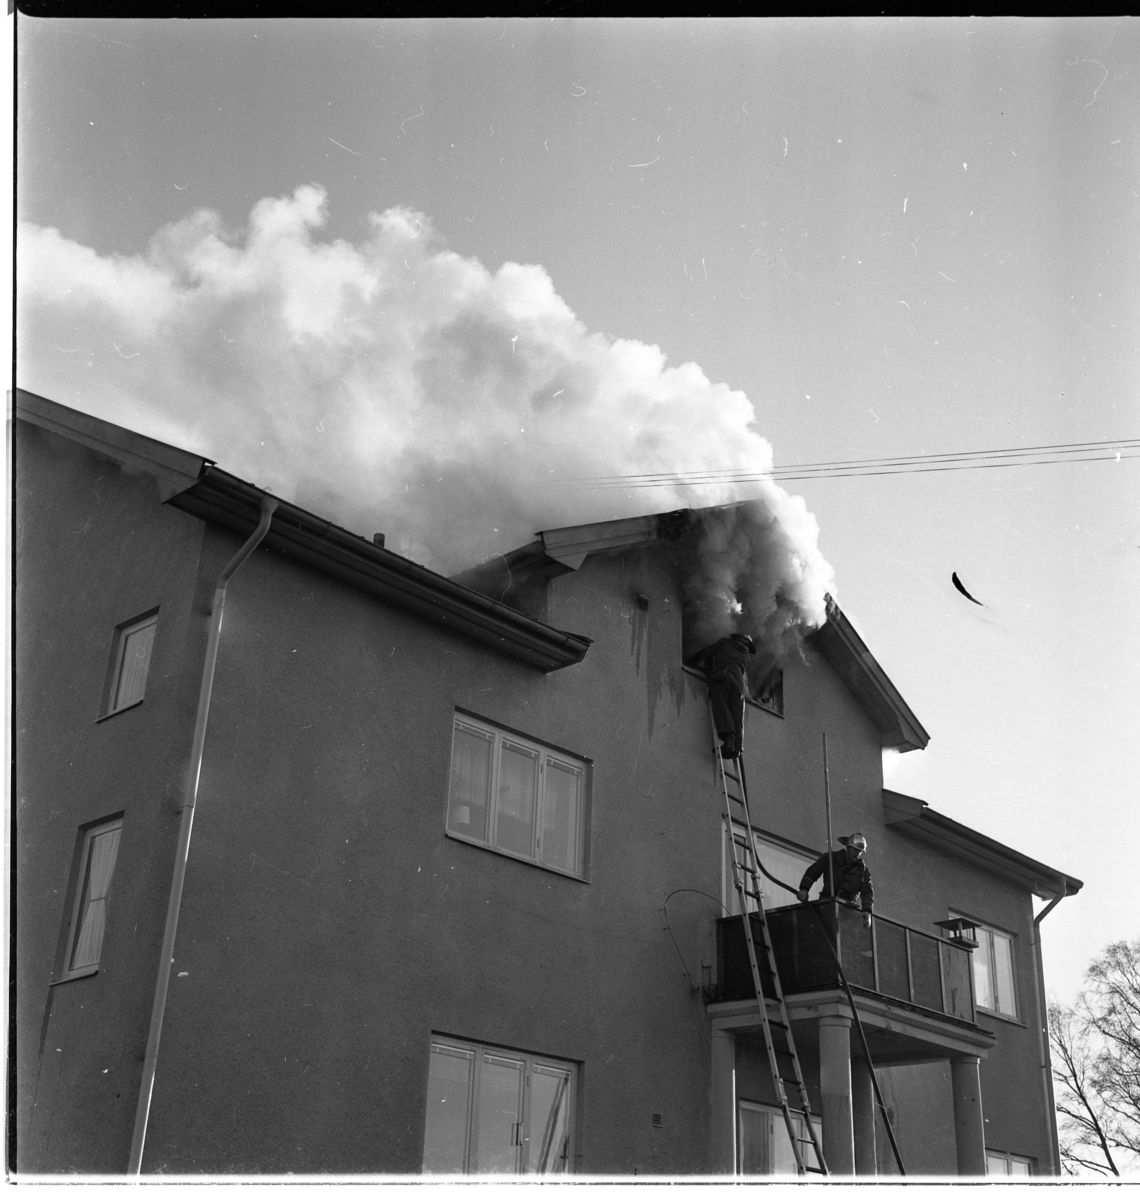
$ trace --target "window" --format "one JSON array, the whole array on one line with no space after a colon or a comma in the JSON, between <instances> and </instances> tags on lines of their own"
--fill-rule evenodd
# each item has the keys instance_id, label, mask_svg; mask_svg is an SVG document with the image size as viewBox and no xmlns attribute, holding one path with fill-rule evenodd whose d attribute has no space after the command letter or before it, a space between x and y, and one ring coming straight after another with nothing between
<instances>
[{"instance_id":1,"label":"window","mask_svg":"<svg viewBox=\"0 0 1140 1200\"><path fill-rule=\"evenodd\" d=\"M1026 1157L993 1150L986 1148L987 1175L1028 1177L1033 1175L1033 1159Z\"/></svg>"},{"instance_id":2,"label":"window","mask_svg":"<svg viewBox=\"0 0 1140 1200\"><path fill-rule=\"evenodd\" d=\"M103 715L109 716L140 703L144 697L157 623L157 610L120 626L115 633Z\"/></svg>"},{"instance_id":3,"label":"window","mask_svg":"<svg viewBox=\"0 0 1140 1200\"><path fill-rule=\"evenodd\" d=\"M464 716L455 718L447 828L449 834L562 872L583 875L585 762Z\"/></svg>"},{"instance_id":4,"label":"window","mask_svg":"<svg viewBox=\"0 0 1140 1200\"><path fill-rule=\"evenodd\" d=\"M120 841L122 821L121 816L86 828L80 843L74 897L58 982L96 973L99 968L106 924L107 904Z\"/></svg>"},{"instance_id":5,"label":"window","mask_svg":"<svg viewBox=\"0 0 1140 1200\"><path fill-rule=\"evenodd\" d=\"M563 1174L570 1170L576 1071L573 1064L448 1038L434 1038L431 1044L427 1108L422 1171L426 1174Z\"/></svg>"},{"instance_id":6,"label":"window","mask_svg":"<svg viewBox=\"0 0 1140 1200\"><path fill-rule=\"evenodd\" d=\"M752 696L758 706L776 715L784 716L783 683L783 672L781 667L775 666L754 684L751 672L749 679Z\"/></svg>"},{"instance_id":7,"label":"window","mask_svg":"<svg viewBox=\"0 0 1140 1200\"><path fill-rule=\"evenodd\" d=\"M813 857L790 849L755 833L755 839L762 866L767 872L791 887L791 892L773 883L761 873L760 886L766 909L795 903L794 889L798 887L805 870L814 861ZM740 909L732 874L732 850L725 835L723 850L723 875L724 905L729 915L737 915ZM745 827L734 823L733 829L737 842L737 857L742 863L751 864L751 852L748 846ZM755 901L748 898L748 911L755 911Z\"/></svg>"},{"instance_id":8,"label":"window","mask_svg":"<svg viewBox=\"0 0 1140 1200\"><path fill-rule=\"evenodd\" d=\"M974 933L979 946L971 953L974 979L975 1003L979 1008L1016 1018L1017 1014L1014 974L1014 943L1013 936L976 923ZM951 916L965 916L958 913L951 913Z\"/></svg>"},{"instance_id":9,"label":"window","mask_svg":"<svg viewBox=\"0 0 1140 1200\"><path fill-rule=\"evenodd\" d=\"M795 1157L782 1111L776 1107L741 1101L738 1106L738 1173L742 1175L797 1175ZM806 1123L801 1115L793 1114L793 1123L797 1138L807 1138ZM805 1166L818 1167L818 1160L812 1147L801 1145L801 1151L809 1156ZM813 1114L812 1123L817 1139L822 1147L822 1120Z\"/></svg>"}]
</instances>

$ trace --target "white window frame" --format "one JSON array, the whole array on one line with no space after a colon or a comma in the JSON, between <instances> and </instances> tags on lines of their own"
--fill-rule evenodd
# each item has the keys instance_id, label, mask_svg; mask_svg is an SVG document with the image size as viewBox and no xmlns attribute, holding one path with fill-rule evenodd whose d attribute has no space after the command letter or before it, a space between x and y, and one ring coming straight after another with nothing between
<instances>
[{"instance_id":1,"label":"white window frame","mask_svg":"<svg viewBox=\"0 0 1140 1200\"><path fill-rule=\"evenodd\" d=\"M115 846L104 895L98 899L108 906L121 839L122 815L92 824L84 829L79 848L73 896L69 913L69 920L57 977L53 982L60 983L96 974L100 968L106 937L106 917L99 939L97 960L81 966L73 966L84 921L91 904L89 893L93 848L96 838L119 830L120 837Z\"/></svg>"},{"instance_id":2,"label":"white window frame","mask_svg":"<svg viewBox=\"0 0 1140 1200\"><path fill-rule=\"evenodd\" d=\"M480 1083L482 1067L488 1056L522 1063L522 1105L518 1122L513 1125L511 1145L515 1152L515 1168L510 1175L539 1174L527 1170L527 1155L532 1137L542 1138L544 1131L531 1129L532 1081L535 1074L552 1073L569 1077L567 1092L560 1101L559 1109L565 1113L566 1131L565 1154L562 1159L565 1170L540 1173L544 1175L572 1173L575 1152L578 1063L444 1035L432 1034L429 1052L429 1072L431 1057L437 1047L473 1057L468 1089L463 1164L462 1174L472 1174L478 1134ZM425 1119L421 1173L427 1155L431 1115L429 1111Z\"/></svg>"},{"instance_id":3,"label":"white window frame","mask_svg":"<svg viewBox=\"0 0 1140 1200\"><path fill-rule=\"evenodd\" d=\"M950 918L961 918L971 922L978 935L979 946L971 952L975 1007L986 1014L1016 1021L1020 1021L1020 1009L1017 976L1017 938L1012 933L973 919L966 914L951 910ZM1000 938L1009 945L1010 985L1009 1009L1001 1007L1004 998L998 985L996 940ZM990 1005L983 1005L980 1000L981 990L978 985L978 955L986 955L994 1003Z\"/></svg>"},{"instance_id":4,"label":"white window frame","mask_svg":"<svg viewBox=\"0 0 1140 1200\"><path fill-rule=\"evenodd\" d=\"M772 851L788 860L796 859L799 870L795 878L785 878L785 882L797 888L804 872L817 857L781 843L761 833L753 827L753 833L761 859L761 864L778 877L782 877L779 867L787 865L781 862L774 870L774 865L766 851ZM732 876L733 858L727 835L725 822L722 817L722 902L728 916L739 915L739 904ZM796 903L796 895L778 887L760 872L760 889L767 909ZM751 851L746 842L744 846L738 846L738 857L751 866ZM744 824L733 822L733 830L737 837L746 841L747 833ZM747 897L748 912L756 912L756 901L751 897Z\"/></svg>"},{"instance_id":5,"label":"white window frame","mask_svg":"<svg viewBox=\"0 0 1140 1200\"><path fill-rule=\"evenodd\" d=\"M743 1122L742 1113L746 1110L765 1114L769 1117L774 1136L787 1140L787 1130L782 1111L778 1106L741 1099L737 1101L736 1130L736 1146L737 1176L748 1178L786 1177L773 1171L758 1175L745 1175L743 1168ZM812 1113L811 1120L819 1145L823 1146L823 1133L822 1116ZM793 1113L793 1121L799 1127L796 1131L805 1136L807 1132L803 1116L798 1113ZM802 1152L814 1155L814 1149L801 1145ZM794 1153L789 1142L786 1143L794 1164ZM804 1164L810 1167L818 1166L818 1162Z\"/></svg>"},{"instance_id":6,"label":"white window frame","mask_svg":"<svg viewBox=\"0 0 1140 1200\"><path fill-rule=\"evenodd\" d=\"M452 788L450 771L445 823L446 836L580 880L586 879L586 843L590 766L588 760L551 747L462 712L455 712L453 722L452 762L454 763L456 731L465 730L492 741L491 762L485 836L481 838L465 834L453 822ZM496 844L498 808L494 801L499 792L503 745L536 757L537 761L536 799L531 851L528 855ZM557 769L572 773L578 779L578 801L574 837L576 852L573 864L569 869L544 860L542 843L547 783L552 765Z\"/></svg>"},{"instance_id":7,"label":"white window frame","mask_svg":"<svg viewBox=\"0 0 1140 1200\"><path fill-rule=\"evenodd\" d=\"M122 624L116 628L112 644L111 661L100 720L134 708L144 700L157 632L158 608ZM122 678L124 660L130 636L149 627L155 627L151 637L143 670L141 692L136 698L125 703L118 703L118 694Z\"/></svg>"},{"instance_id":8,"label":"white window frame","mask_svg":"<svg viewBox=\"0 0 1140 1200\"><path fill-rule=\"evenodd\" d=\"M1033 1177L1035 1173L1035 1159L1028 1157L986 1147L986 1176L1023 1177ZM1024 1172L1014 1172L1012 1168L1015 1163L1026 1168ZM1003 1164L1003 1169L999 1171L993 1168L995 1161Z\"/></svg>"}]
</instances>

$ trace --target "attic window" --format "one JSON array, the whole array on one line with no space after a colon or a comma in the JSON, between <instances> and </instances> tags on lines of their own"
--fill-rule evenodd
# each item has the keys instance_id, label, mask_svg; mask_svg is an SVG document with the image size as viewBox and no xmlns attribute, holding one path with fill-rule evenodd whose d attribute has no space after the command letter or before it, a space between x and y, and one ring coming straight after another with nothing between
<instances>
[{"instance_id":1,"label":"attic window","mask_svg":"<svg viewBox=\"0 0 1140 1200\"><path fill-rule=\"evenodd\" d=\"M749 684L754 700L760 708L782 717L784 713L783 682L783 668L777 665L772 667L756 681L753 672L749 671Z\"/></svg>"}]
</instances>

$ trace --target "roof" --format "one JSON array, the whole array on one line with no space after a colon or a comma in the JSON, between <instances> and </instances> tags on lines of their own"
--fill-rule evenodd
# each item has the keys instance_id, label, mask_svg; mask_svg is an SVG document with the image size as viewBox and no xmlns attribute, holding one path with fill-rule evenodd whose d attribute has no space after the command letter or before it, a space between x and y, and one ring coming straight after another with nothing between
<instances>
[{"instance_id":1,"label":"roof","mask_svg":"<svg viewBox=\"0 0 1140 1200\"><path fill-rule=\"evenodd\" d=\"M903 752L925 748L931 738L847 618L832 598L827 596L827 622L812 635L814 642L867 713L880 732L883 747Z\"/></svg>"},{"instance_id":2,"label":"roof","mask_svg":"<svg viewBox=\"0 0 1140 1200\"><path fill-rule=\"evenodd\" d=\"M264 545L377 597L548 672L582 661L591 643L588 638L555 629L458 582L449 579L289 502L279 501ZM146 471L158 480L162 501L189 514L247 536L257 527L263 490L217 467L212 461L19 389L15 393L15 416L49 430L130 467Z\"/></svg>"},{"instance_id":3,"label":"roof","mask_svg":"<svg viewBox=\"0 0 1140 1200\"><path fill-rule=\"evenodd\" d=\"M1023 887L1042 899L1052 899L1075 894L1084 886L1082 881L1039 862L930 808L926 802L884 788L883 795L885 823L897 831L934 846L943 852L950 851L961 858Z\"/></svg>"},{"instance_id":4,"label":"roof","mask_svg":"<svg viewBox=\"0 0 1140 1200\"><path fill-rule=\"evenodd\" d=\"M535 541L454 577L491 595L517 596L528 579L547 579L579 568L590 554L612 553L636 546L677 539L692 529L698 510L685 509L646 516L540 531ZM930 737L832 597L827 597L827 622L812 635L812 640L880 732L882 746L902 752L925 748Z\"/></svg>"}]
</instances>

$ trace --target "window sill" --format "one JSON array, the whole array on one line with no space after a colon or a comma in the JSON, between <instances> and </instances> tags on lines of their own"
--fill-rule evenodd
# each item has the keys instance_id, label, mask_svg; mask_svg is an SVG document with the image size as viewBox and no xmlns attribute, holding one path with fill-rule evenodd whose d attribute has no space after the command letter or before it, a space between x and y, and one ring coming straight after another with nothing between
<instances>
[{"instance_id":1,"label":"window sill","mask_svg":"<svg viewBox=\"0 0 1140 1200\"><path fill-rule=\"evenodd\" d=\"M138 707L143 703L145 698L140 699L128 705L123 706L103 715L97 719L95 723L100 723L120 714Z\"/></svg>"},{"instance_id":2,"label":"window sill","mask_svg":"<svg viewBox=\"0 0 1140 1200\"><path fill-rule=\"evenodd\" d=\"M1028 1028L1027 1024L1019 1018L990 1009L975 1005L976 1015L987 1017L1023 1028Z\"/></svg>"},{"instance_id":3,"label":"window sill","mask_svg":"<svg viewBox=\"0 0 1140 1200\"><path fill-rule=\"evenodd\" d=\"M745 700L746 705L781 719L784 719L784 713L775 709L762 704L746 695ZM709 681L706 673L696 668L682 664L682 670L707 686Z\"/></svg>"},{"instance_id":4,"label":"window sill","mask_svg":"<svg viewBox=\"0 0 1140 1200\"><path fill-rule=\"evenodd\" d=\"M584 875L545 864L537 860L523 856L501 848L492 846L484 842L469 838L445 828L445 836L452 840L498 855L577 882L586 884L590 882Z\"/></svg>"},{"instance_id":5,"label":"window sill","mask_svg":"<svg viewBox=\"0 0 1140 1200\"><path fill-rule=\"evenodd\" d=\"M99 966L93 966L69 973L59 978L51 980L48 987L53 987L65 983L84 978L88 978L99 973Z\"/></svg>"}]
</instances>

